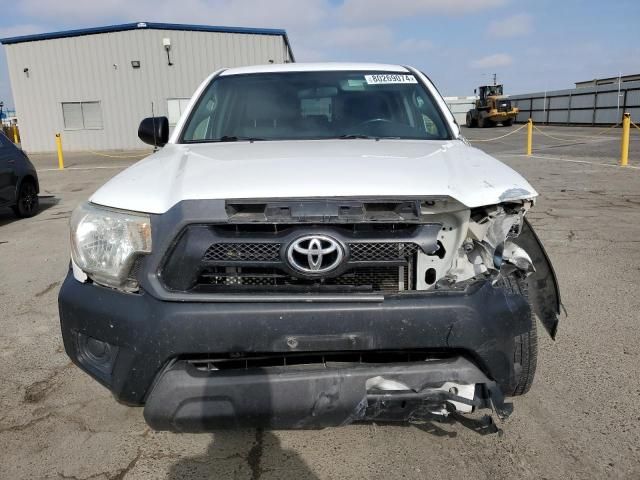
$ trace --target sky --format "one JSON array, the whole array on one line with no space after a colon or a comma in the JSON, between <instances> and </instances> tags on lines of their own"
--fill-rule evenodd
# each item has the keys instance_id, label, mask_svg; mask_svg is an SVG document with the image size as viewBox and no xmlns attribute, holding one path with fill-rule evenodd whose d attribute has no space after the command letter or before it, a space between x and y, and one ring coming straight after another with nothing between
<instances>
[{"instance_id":1,"label":"sky","mask_svg":"<svg viewBox=\"0 0 640 480\"><path fill-rule=\"evenodd\" d=\"M493 72L505 86L505 93L523 93L574 87L574 82L593 78L640 73L640 0L280 0L11 0L0 0L4 3L0 17L0 38L30 34L141 21L277 28L286 29L297 61L370 61L413 65L428 74L443 95L458 96L472 95L478 85L491 83ZM3 46L0 50L0 98L9 108L13 105Z\"/></svg>"}]
</instances>

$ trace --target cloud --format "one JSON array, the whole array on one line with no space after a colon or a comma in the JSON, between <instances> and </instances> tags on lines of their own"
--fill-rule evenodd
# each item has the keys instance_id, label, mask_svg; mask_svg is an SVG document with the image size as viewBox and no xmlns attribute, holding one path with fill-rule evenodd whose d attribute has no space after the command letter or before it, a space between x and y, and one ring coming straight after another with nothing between
<instances>
[{"instance_id":1,"label":"cloud","mask_svg":"<svg viewBox=\"0 0 640 480\"><path fill-rule=\"evenodd\" d=\"M398 38L392 28L383 25L357 26L352 25L325 29L307 33L299 44L297 36L293 38L296 58L300 62L335 60L354 60L388 61L392 63L403 63L399 57L412 59L433 48L433 44L428 40L420 38ZM333 58L328 57L328 52L333 52Z\"/></svg>"},{"instance_id":2,"label":"cloud","mask_svg":"<svg viewBox=\"0 0 640 480\"><path fill-rule=\"evenodd\" d=\"M489 55L475 60L470 63L470 67L475 68L482 68L505 67L510 65L514 62L510 55L503 53L497 53L495 54Z\"/></svg>"},{"instance_id":3,"label":"cloud","mask_svg":"<svg viewBox=\"0 0 640 480\"><path fill-rule=\"evenodd\" d=\"M15 5L24 16L49 21L53 17L70 25L79 24L86 26L91 24L100 25L110 22L158 21L180 23L195 23L219 25L232 24L245 26L272 27L281 27L285 24L304 26L317 23L324 20L330 8L327 0L272 0L268 2L257 0L234 1L230 0L181 0L177 2L170 0L103 0L98 2L83 0L22 0Z\"/></svg>"},{"instance_id":4,"label":"cloud","mask_svg":"<svg viewBox=\"0 0 640 480\"><path fill-rule=\"evenodd\" d=\"M223 24L230 22L241 25L254 26L268 26L288 24L309 25L321 22L330 16L334 23L344 21L360 23L369 23L423 15L461 15L483 11L505 5L509 0L396 0L392 2L385 0L344 0L341 5L329 0L181 0L177 2L173 0L104 0L98 1L76 0L21 0L14 5L23 15L48 21L53 18L71 24L92 22L101 25L106 21L121 20L126 17L128 21L157 21Z\"/></svg>"},{"instance_id":5,"label":"cloud","mask_svg":"<svg viewBox=\"0 0 640 480\"><path fill-rule=\"evenodd\" d=\"M403 53L422 52L431 48L431 42L424 38L404 38L389 22L423 13L463 13L501 4L508 0L398 0L393 4L379 0L345 0L342 4L329 0L181 0L177 2L173 0L114 0L95 2L84 0L22 0L16 3L16 9L22 17L48 26L53 18L57 23L53 28L34 28L39 32L139 21L281 28L287 29L297 61L316 61L334 59L361 59L363 54L375 58L382 56L391 57L394 52ZM373 21L374 16L380 18L380 22Z\"/></svg>"},{"instance_id":6,"label":"cloud","mask_svg":"<svg viewBox=\"0 0 640 480\"><path fill-rule=\"evenodd\" d=\"M389 27L374 25L373 26L343 27L320 31L318 32L316 41L320 42L328 47L336 47L340 48L345 47L352 49L363 50L375 50L386 47L393 42L393 32Z\"/></svg>"},{"instance_id":7,"label":"cloud","mask_svg":"<svg viewBox=\"0 0 640 480\"><path fill-rule=\"evenodd\" d=\"M424 39L409 38L401 41L398 46L398 50L407 53L415 55L415 54L430 50L434 47L433 43L431 41Z\"/></svg>"},{"instance_id":8,"label":"cloud","mask_svg":"<svg viewBox=\"0 0 640 480\"><path fill-rule=\"evenodd\" d=\"M479 12L504 5L508 0L395 0L391 2L387 0L345 0L342 6L338 8L338 14L340 18L350 22L365 23L373 21L384 21L421 15L462 15Z\"/></svg>"},{"instance_id":9,"label":"cloud","mask_svg":"<svg viewBox=\"0 0 640 480\"><path fill-rule=\"evenodd\" d=\"M488 34L493 37L500 38L507 38L527 35L533 32L533 19L531 15L522 13L510 16L509 17L494 21L488 26Z\"/></svg>"}]
</instances>

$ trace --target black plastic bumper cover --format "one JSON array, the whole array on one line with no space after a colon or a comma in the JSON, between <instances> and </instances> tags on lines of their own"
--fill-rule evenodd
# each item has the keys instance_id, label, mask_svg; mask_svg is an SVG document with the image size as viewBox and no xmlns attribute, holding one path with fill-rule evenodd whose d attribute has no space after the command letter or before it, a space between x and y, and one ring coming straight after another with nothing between
<instances>
[{"instance_id":1,"label":"black plastic bumper cover","mask_svg":"<svg viewBox=\"0 0 640 480\"><path fill-rule=\"evenodd\" d=\"M511 391L515 383L513 356L514 336L527 331L528 304L521 296L508 294L486 282L468 293L437 292L386 298L383 302L355 302L213 303L161 301L148 294L128 294L76 281L69 273L59 293L59 307L63 339L67 353L74 362L110 389L119 401L134 405L144 404L156 377L175 358L217 356L238 352L246 354L261 353L404 350L421 349L467 356L504 392ZM109 372L99 371L83 360L76 340L78 332L117 347L117 355Z\"/></svg>"},{"instance_id":2,"label":"black plastic bumper cover","mask_svg":"<svg viewBox=\"0 0 640 480\"><path fill-rule=\"evenodd\" d=\"M161 375L146 403L144 415L147 422L153 429L186 432L204 432L219 428L243 428L296 429L346 425L354 421L375 419L392 411L394 403L401 403L407 412L413 411L412 403L418 408L431 404L436 408L444 404L448 392L437 392L432 390L450 381L465 384L493 384L472 362L461 357L447 359L403 364L324 367L275 367L207 372L199 371L186 361L176 362ZM377 376L403 383L411 389L403 393L377 392L367 391L366 381ZM489 406L479 401L478 406Z\"/></svg>"}]
</instances>

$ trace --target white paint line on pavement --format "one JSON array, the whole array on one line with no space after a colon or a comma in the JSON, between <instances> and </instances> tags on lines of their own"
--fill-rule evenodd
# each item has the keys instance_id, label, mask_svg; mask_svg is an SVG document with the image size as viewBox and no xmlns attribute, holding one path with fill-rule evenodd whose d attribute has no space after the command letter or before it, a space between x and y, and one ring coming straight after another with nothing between
<instances>
[{"instance_id":1,"label":"white paint line on pavement","mask_svg":"<svg viewBox=\"0 0 640 480\"><path fill-rule=\"evenodd\" d=\"M622 167L617 164L609 164L593 162L588 161L571 159L555 157L539 155L534 155L528 156L525 154L512 154L498 153L493 155L497 157L501 156L505 156L531 158L536 158L548 160L559 161L564 162L585 164L597 166L612 167L622 169L631 169L640 170L640 166L633 166L629 165Z\"/></svg>"},{"instance_id":2,"label":"white paint line on pavement","mask_svg":"<svg viewBox=\"0 0 640 480\"><path fill-rule=\"evenodd\" d=\"M127 165L104 166L84 167L66 167L61 170L57 168L41 169L37 167L37 172L51 172L71 170L81 171L82 170L108 169L113 169L126 168L132 165L129 164Z\"/></svg>"}]
</instances>

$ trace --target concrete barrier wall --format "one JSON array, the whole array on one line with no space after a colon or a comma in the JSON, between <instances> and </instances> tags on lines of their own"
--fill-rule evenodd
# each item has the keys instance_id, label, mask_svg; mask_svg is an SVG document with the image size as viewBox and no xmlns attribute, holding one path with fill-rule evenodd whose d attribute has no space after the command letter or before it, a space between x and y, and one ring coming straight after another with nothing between
<instances>
[{"instance_id":1,"label":"concrete barrier wall","mask_svg":"<svg viewBox=\"0 0 640 480\"><path fill-rule=\"evenodd\" d=\"M630 113L633 120L640 120L640 82L622 82L619 92L617 83L609 85L602 85L595 87L580 88L516 95L511 95L510 98L515 106L519 108L520 112L515 120L522 123L532 118L535 123L549 124L612 125L621 121L623 113Z\"/></svg>"}]
</instances>

